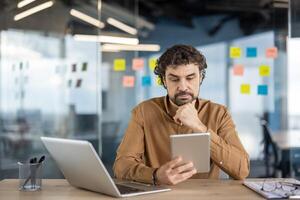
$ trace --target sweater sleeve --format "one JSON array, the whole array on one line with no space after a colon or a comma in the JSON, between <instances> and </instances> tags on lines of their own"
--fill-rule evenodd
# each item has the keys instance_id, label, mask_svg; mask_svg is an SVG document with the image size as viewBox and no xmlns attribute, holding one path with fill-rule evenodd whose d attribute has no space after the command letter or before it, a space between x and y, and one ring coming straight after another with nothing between
<instances>
[{"instance_id":1,"label":"sweater sleeve","mask_svg":"<svg viewBox=\"0 0 300 200\"><path fill-rule=\"evenodd\" d=\"M235 179L245 179L249 174L249 157L243 146L240 141L237 131L235 130L235 126L231 117L226 108L224 108L226 113L221 117L220 121L220 125L217 131L217 133L209 129L211 136L211 157L214 163L217 165L230 176Z\"/></svg>"}]
</instances>

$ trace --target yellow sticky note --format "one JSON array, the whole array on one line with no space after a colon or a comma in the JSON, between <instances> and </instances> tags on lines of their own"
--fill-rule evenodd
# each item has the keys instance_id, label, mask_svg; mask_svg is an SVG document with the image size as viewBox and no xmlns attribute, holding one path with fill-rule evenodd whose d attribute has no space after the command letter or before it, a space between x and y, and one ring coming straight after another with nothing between
<instances>
[{"instance_id":1,"label":"yellow sticky note","mask_svg":"<svg viewBox=\"0 0 300 200\"><path fill-rule=\"evenodd\" d=\"M250 94L250 90L251 90L250 84L243 84L240 86L240 90L241 94Z\"/></svg>"},{"instance_id":2,"label":"yellow sticky note","mask_svg":"<svg viewBox=\"0 0 300 200\"><path fill-rule=\"evenodd\" d=\"M242 53L242 52L241 48L237 47L230 47L230 58L240 58Z\"/></svg>"},{"instance_id":3,"label":"yellow sticky note","mask_svg":"<svg viewBox=\"0 0 300 200\"><path fill-rule=\"evenodd\" d=\"M149 67L153 72L156 65L157 59L153 58L150 58L149 61Z\"/></svg>"},{"instance_id":4,"label":"yellow sticky note","mask_svg":"<svg viewBox=\"0 0 300 200\"><path fill-rule=\"evenodd\" d=\"M126 69L126 63L125 59L115 59L114 62L114 71L125 71Z\"/></svg>"},{"instance_id":5,"label":"yellow sticky note","mask_svg":"<svg viewBox=\"0 0 300 200\"><path fill-rule=\"evenodd\" d=\"M259 68L259 75L264 77L265 76L270 76L270 66L265 65L261 65Z\"/></svg>"},{"instance_id":6,"label":"yellow sticky note","mask_svg":"<svg viewBox=\"0 0 300 200\"><path fill-rule=\"evenodd\" d=\"M157 86L161 86L162 84L161 79L158 77L156 77L156 84Z\"/></svg>"}]
</instances>

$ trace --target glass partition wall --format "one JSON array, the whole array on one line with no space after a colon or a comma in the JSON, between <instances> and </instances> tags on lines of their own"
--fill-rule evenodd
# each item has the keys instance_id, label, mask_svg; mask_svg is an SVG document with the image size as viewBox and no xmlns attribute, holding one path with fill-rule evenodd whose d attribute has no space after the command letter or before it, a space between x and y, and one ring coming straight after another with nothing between
<instances>
[{"instance_id":1,"label":"glass partition wall","mask_svg":"<svg viewBox=\"0 0 300 200\"><path fill-rule=\"evenodd\" d=\"M39 1L25 2L29 1L12 1L1 14L0 51L0 119L1 123L0 138L0 178L17 177L17 161L27 161L30 157L39 156L46 154L46 162L43 176L53 178L62 176L40 140L41 136L82 139L90 141L99 152L101 151L100 138L99 118L101 111L101 93L99 93L100 83L99 65L101 60L101 55L99 51L99 43L95 41L83 41L77 38L76 35L85 33L97 35L99 31L99 27L93 25L85 15L90 15L95 21L99 21L98 2L85 2L77 1L70 4L66 1Z\"/></svg>"},{"instance_id":2,"label":"glass partition wall","mask_svg":"<svg viewBox=\"0 0 300 200\"><path fill-rule=\"evenodd\" d=\"M58 169L47 153L40 140L40 136L81 139L91 141L111 174L117 148L126 130L132 108L146 99L166 95L166 91L159 82L153 72L156 60L165 50L175 44L189 44L197 48L206 56L208 67L205 80L201 86L200 97L227 106L235 122L241 139L252 160L263 160L262 129L258 118L267 115L272 131L287 128L286 69L282 67L286 65L285 39L287 35L287 8L273 5L261 10L249 10L246 4L241 3L232 10L225 6L198 7L191 2L183 7L197 7L196 11L188 10L191 16L186 16L186 10L182 9L170 13L169 4L178 6L178 2L158 3L154 1L122 0L113 1L103 0L73 1L55 0L37 0L25 5L19 0L10 3L1 15L0 52L0 178L17 177L17 161L26 160L33 156L47 155L45 177L54 178L62 177ZM26 11L38 6L39 11L31 14ZM198 8L202 14L196 13Z\"/></svg>"}]
</instances>

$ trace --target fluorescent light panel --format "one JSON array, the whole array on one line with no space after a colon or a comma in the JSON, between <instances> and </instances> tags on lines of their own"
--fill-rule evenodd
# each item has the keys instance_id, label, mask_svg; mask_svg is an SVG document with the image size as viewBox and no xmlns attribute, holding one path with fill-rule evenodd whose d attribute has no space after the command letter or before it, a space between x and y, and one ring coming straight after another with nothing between
<instances>
[{"instance_id":1,"label":"fluorescent light panel","mask_svg":"<svg viewBox=\"0 0 300 200\"><path fill-rule=\"evenodd\" d=\"M104 23L99 20L88 15L86 15L86 14L74 9L71 9L70 12L71 15L80 19L83 21L84 21L95 26L100 28L104 28Z\"/></svg>"},{"instance_id":2,"label":"fluorescent light panel","mask_svg":"<svg viewBox=\"0 0 300 200\"><path fill-rule=\"evenodd\" d=\"M160 45L154 44L147 44L129 45L123 45L109 44L106 44L102 45L102 51L108 52L109 51L113 52L118 51L155 51L153 52L161 50L160 49Z\"/></svg>"},{"instance_id":3,"label":"fluorescent light panel","mask_svg":"<svg viewBox=\"0 0 300 200\"><path fill-rule=\"evenodd\" d=\"M137 34L137 29L133 28L134 27L129 26L122 22L110 17L110 18L107 19L107 23L108 23L113 26L115 26L115 27L124 31L130 34L135 35Z\"/></svg>"},{"instance_id":4,"label":"fluorescent light panel","mask_svg":"<svg viewBox=\"0 0 300 200\"><path fill-rule=\"evenodd\" d=\"M134 45L139 43L139 41L137 38L121 37L112 36L98 35L100 36L94 35L84 35L76 34L75 36L74 34L74 39L80 41L95 42L110 43L125 44Z\"/></svg>"},{"instance_id":5,"label":"fluorescent light panel","mask_svg":"<svg viewBox=\"0 0 300 200\"><path fill-rule=\"evenodd\" d=\"M44 3L27 10L16 15L15 14L14 21L17 21L24 18L29 16L40 11L50 7L53 5L53 1L49 1Z\"/></svg>"},{"instance_id":6,"label":"fluorescent light panel","mask_svg":"<svg viewBox=\"0 0 300 200\"><path fill-rule=\"evenodd\" d=\"M20 1L17 5L18 8L21 8L37 0L22 0L24 1Z\"/></svg>"}]
</instances>

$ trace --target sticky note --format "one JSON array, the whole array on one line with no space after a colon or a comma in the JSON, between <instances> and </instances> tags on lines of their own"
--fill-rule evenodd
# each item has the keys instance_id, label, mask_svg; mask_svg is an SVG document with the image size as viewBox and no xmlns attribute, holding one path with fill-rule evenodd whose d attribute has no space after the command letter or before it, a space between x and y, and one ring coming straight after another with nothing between
<instances>
[{"instance_id":1,"label":"sticky note","mask_svg":"<svg viewBox=\"0 0 300 200\"><path fill-rule=\"evenodd\" d=\"M132 69L138 71L136 70L140 70L144 68L144 59L142 58L134 58L132 61Z\"/></svg>"},{"instance_id":2,"label":"sticky note","mask_svg":"<svg viewBox=\"0 0 300 200\"><path fill-rule=\"evenodd\" d=\"M240 86L240 90L241 94L250 94L250 90L251 90L250 84L243 84Z\"/></svg>"},{"instance_id":3,"label":"sticky note","mask_svg":"<svg viewBox=\"0 0 300 200\"><path fill-rule=\"evenodd\" d=\"M266 65L261 65L259 68L259 75L263 77L268 76L270 76L270 67Z\"/></svg>"},{"instance_id":4,"label":"sticky note","mask_svg":"<svg viewBox=\"0 0 300 200\"><path fill-rule=\"evenodd\" d=\"M82 83L82 79L78 79L76 83L76 88L79 88L80 87Z\"/></svg>"},{"instance_id":5,"label":"sticky note","mask_svg":"<svg viewBox=\"0 0 300 200\"><path fill-rule=\"evenodd\" d=\"M68 87L70 88L72 85L72 80L68 80Z\"/></svg>"},{"instance_id":6,"label":"sticky note","mask_svg":"<svg viewBox=\"0 0 300 200\"><path fill-rule=\"evenodd\" d=\"M240 58L242 53L242 52L241 48L237 47L230 47L230 58Z\"/></svg>"},{"instance_id":7,"label":"sticky note","mask_svg":"<svg viewBox=\"0 0 300 200\"><path fill-rule=\"evenodd\" d=\"M244 74L244 66L240 64L237 64L233 66L233 74L236 76L243 76Z\"/></svg>"},{"instance_id":8,"label":"sticky note","mask_svg":"<svg viewBox=\"0 0 300 200\"><path fill-rule=\"evenodd\" d=\"M257 94L260 95L268 95L268 86L266 85L258 85L257 90Z\"/></svg>"},{"instance_id":9,"label":"sticky note","mask_svg":"<svg viewBox=\"0 0 300 200\"><path fill-rule=\"evenodd\" d=\"M143 76L142 79L142 86L151 86L151 77L149 76Z\"/></svg>"},{"instance_id":10,"label":"sticky note","mask_svg":"<svg viewBox=\"0 0 300 200\"><path fill-rule=\"evenodd\" d=\"M270 47L272 48L267 48L266 51L266 57L269 58L277 58L278 54L278 50L277 47Z\"/></svg>"},{"instance_id":11,"label":"sticky note","mask_svg":"<svg viewBox=\"0 0 300 200\"><path fill-rule=\"evenodd\" d=\"M257 48L255 47L248 47L246 50L246 56L252 58L257 57Z\"/></svg>"},{"instance_id":12,"label":"sticky note","mask_svg":"<svg viewBox=\"0 0 300 200\"><path fill-rule=\"evenodd\" d=\"M125 59L115 59L114 62L114 71L125 71L126 69L126 63Z\"/></svg>"},{"instance_id":13,"label":"sticky note","mask_svg":"<svg viewBox=\"0 0 300 200\"><path fill-rule=\"evenodd\" d=\"M161 86L162 84L161 79L158 77L156 77L156 84L157 86Z\"/></svg>"},{"instance_id":14,"label":"sticky note","mask_svg":"<svg viewBox=\"0 0 300 200\"><path fill-rule=\"evenodd\" d=\"M135 77L133 76L123 76L123 81L122 79L123 87L128 87L126 88L130 87L134 87L135 79Z\"/></svg>"},{"instance_id":15,"label":"sticky note","mask_svg":"<svg viewBox=\"0 0 300 200\"><path fill-rule=\"evenodd\" d=\"M149 67L151 71L154 71L154 69L156 65L157 59L153 58L150 58L149 61Z\"/></svg>"},{"instance_id":16,"label":"sticky note","mask_svg":"<svg viewBox=\"0 0 300 200\"><path fill-rule=\"evenodd\" d=\"M86 63L88 62L83 62L82 67L82 71L87 71L88 64Z\"/></svg>"},{"instance_id":17,"label":"sticky note","mask_svg":"<svg viewBox=\"0 0 300 200\"><path fill-rule=\"evenodd\" d=\"M76 72L76 64L72 64L72 72Z\"/></svg>"}]
</instances>

